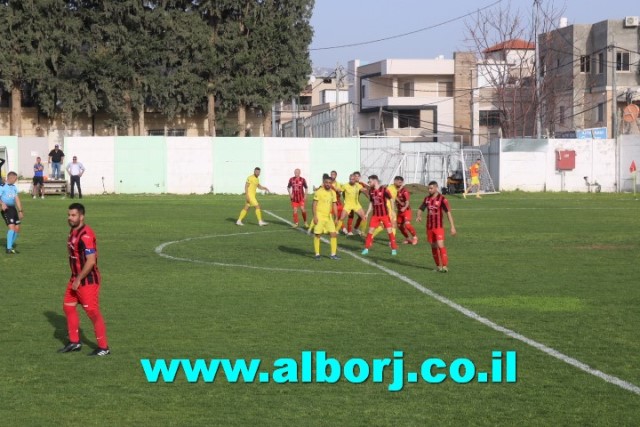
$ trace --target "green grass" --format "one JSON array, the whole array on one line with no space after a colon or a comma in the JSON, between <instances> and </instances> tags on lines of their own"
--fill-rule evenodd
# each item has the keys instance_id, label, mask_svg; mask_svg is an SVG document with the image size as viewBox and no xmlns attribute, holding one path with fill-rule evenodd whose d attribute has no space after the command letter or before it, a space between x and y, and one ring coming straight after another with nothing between
<instances>
[{"instance_id":1,"label":"green grass","mask_svg":"<svg viewBox=\"0 0 640 427\"><path fill-rule=\"evenodd\" d=\"M91 322L81 313L84 352L60 355L55 352L67 339L61 300L69 274L66 256L66 199L24 200L26 214L16 256L0 255L0 417L4 425L381 425L636 425L640 414L640 396L607 383L468 318L400 281L344 253L340 262L312 260L312 239L265 214L270 227L258 227L251 211L243 228L233 225L243 200L236 196L96 196L84 198L88 222L98 234L100 268L104 279L101 302L113 355L96 360L85 356L95 344ZM640 274L640 203L627 194L534 194L512 193L467 200L450 198L459 235L447 238L451 273L432 273L433 261L424 241L423 225L418 225L421 241L417 247L400 246L399 256L392 258L382 234L367 258L397 272L491 320L623 380L639 386ZM230 384L218 377L215 383L188 383L182 376L173 383L148 384L140 365L140 358L261 358L266 365L281 357L299 358L302 350L322 350L344 362L352 356L366 359L392 357L393 350L403 350L406 369L417 369L423 359L434 356L449 361L460 356L472 359L479 370L489 370L492 350L516 350L519 359L517 384L410 384L399 393L388 392L386 383L288 384ZM286 197L262 197L263 208L290 219ZM363 245L359 237L339 238L340 248L359 252ZM163 254L196 262L167 259L156 254L154 249L168 241ZM310 270L318 273L269 270L273 268Z\"/></svg>"}]
</instances>

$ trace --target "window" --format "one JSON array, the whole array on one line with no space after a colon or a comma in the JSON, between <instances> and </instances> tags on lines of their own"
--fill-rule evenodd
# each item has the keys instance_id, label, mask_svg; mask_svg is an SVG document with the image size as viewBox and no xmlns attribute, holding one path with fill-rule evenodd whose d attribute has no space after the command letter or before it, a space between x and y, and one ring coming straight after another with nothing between
<instances>
[{"instance_id":1,"label":"window","mask_svg":"<svg viewBox=\"0 0 640 427\"><path fill-rule=\"evenodd\" d=\"M630 69L630 53L628 52L617 52L616 55L616 71L629 71Z\"/></svg>"},{"instance_id":2,"label":"window","mask_svg":"<svg viewBox=\"0 0 640 427\"><path fill-rule=\"evenodd\" d=\"M405 82L403 85L403 96L406 97L414 97L414 83L412 82Z\"/></svg>"},{"instance_id":3,"label":"window","mask_svg":"<svg viewBox=\"0 0 640 427\"><path fill-rule=\"evenodd\" d=\"M360 95L361 99L365 99L366 97L366 87L363 83L361 86L361 91Z\"/></svg>"},{"instance_id":4,"label":"window","mask_svg":"<svg viewBox=\"0 0 640 427\"><path fill-rule=\"evenodd\" d=\"M605 57L603 52L602 52L598 54L598 74L602 74L604 73L605 65Z\"/></svg>"},{"instance_id":5,"label":"window","mask_svg":"<svg viewBox=\"0 0 640 427\"><path fill-rule=\"evenodd\" d=\"M480 126L493 127L499 127L501 123L501 112L498 110L481 110L479 116L479 122Z\"/></svg>"},{"instance_id":6,"label":"window","mask_svg":"<svg viewBox=\"0 0 640 427\"><path fill-rule=\"evenodd\" d=\"M186 130L184 129L167 129L166 136L179 137L186 136ZM149 129L148 132L148 136L165 136L165 130L163 129Z\"/></svg>"},{"instance_id":7,"label":"window","mask_svg":"<svg viewBox=\"0 0 640 427\"><path fill-rule=\"evenodd\" d=\"M597 107L597 119L595 119L599 122L603 122L604 121L605 111L605 105L604 103L600 103Z\"/></svg>"},{"instance_id":8,"label":"window","mask_svg":"<svg viewBox=\"0 0 640 427\"><path fill-rule=\"evenodd\" d=\"M375 118L371 118L370 121L370 130L375 130L376 128L376 120Z\"/></svg>"},{"instance_id":9,"label":"window","mask_svg":"<svg viewBox=\"0 0 640 427\"><path fill-rule=\"evenodd\" d=\"M559 106L559 123L560 125L564 125L565 123L565 107L563 106Z\"/></svg>"},{"instance_id":10,"label":"window","mask_svg":"<svg viewBox=\"0 0 640 427\"><path fill-rule=\"evenodd\" d=\"M438 82L438 96L441 97L453 97L453 82Z\"/></svg>"},{"instance_id":11,"label":"window","mask_svg":"<svg viewBox=\"0 0 640 427\"><path fill-rule=\"evenodd\" d=\"M580 56L580 72L583 73L590 73L591 69L591 56L589 55L582 55L584 56Z\"/></svg>"},{"instance_id":12,"label":"window","mask_svg":"<svg viewBox=\"0 0 640 427\"><path fill-rule=\"evenodd\" d=\"M406 128L410 127L415 128L420 128L420 110L404 110L399 112L399 120L398 124L399 128Z\"/></svg>"}]
</instances>

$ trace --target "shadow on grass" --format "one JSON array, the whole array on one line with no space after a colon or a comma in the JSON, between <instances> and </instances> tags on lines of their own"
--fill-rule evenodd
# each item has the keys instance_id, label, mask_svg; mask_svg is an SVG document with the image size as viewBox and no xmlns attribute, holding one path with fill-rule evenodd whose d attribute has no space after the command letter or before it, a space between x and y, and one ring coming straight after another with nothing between
<instances>
[{"instance_id":1,"label":"shadow on grass","mask_svg":"<svg viewBox=\"0 0 640 427\"><path fill-rule=\"evenodd\" d=\"M53 337L59 341L63 344L66 344L68 341L66 317L55 312L51 311L46 311L43 313L53 328L54 328ZM80 339L82 343L91 343L92 346L94 344L89 341L80 329Z\"/></svg>"},{"instance_id":2,"label":"shadow on grass","mask_svg":"<svg viewBox=\"0 0 640 427\"><path fill-rule=\"evenodd\" d=\"M290 247L281 245L277 247L279 251L284 253L305 257L313 256L313 247L311 246L310 245L309 249L305 249Z\"/></svg>"}]
</instances>

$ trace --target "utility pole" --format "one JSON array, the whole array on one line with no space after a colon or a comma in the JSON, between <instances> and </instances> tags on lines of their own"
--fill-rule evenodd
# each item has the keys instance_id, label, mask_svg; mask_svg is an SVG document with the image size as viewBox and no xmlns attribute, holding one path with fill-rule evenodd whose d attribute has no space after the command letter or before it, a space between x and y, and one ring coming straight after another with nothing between
<instances>
[{"instance_id":1,"label":"utility pole","mask_svg":"<svg viewBox=\"0 0 640 427\"><path fill-rule=\"evenodd\" d=\"M540 55L538 39L538 27L539 5L539 0L534 0L534 21L535 65L535 91L536 103L535 107L536 117L536 138L540 140L542 133L542 127L541 112L542 108L541 93L540 89L542 82L540 70L541 70Z\"/></svg>"},{"instance_id":2,"label":"utility pole","mask_svg":"<svg viewBox=\"0 0 640 427\"><path fill-rule=\"evenodd\" d=\"M344 69L340 63L337 63L336 68L335 75L336 73L336 106L340 105L339 104L339 100L340 90L344 85Z\"/></svg>"},{"instance_id":3,"label":"utility pole","mask_svg":"<svg viewBox=\"0 0 640 427\"><path fill-rule=\"evenodd\" d=\"M617 123L617 62L615 56L615 41L612 35L612 44L608 46L611 53L612 59L610 63L614 65L611 68L612 74L612 126L612 136L615 141L616 159L615 165L616 175L616 192L621 192L620 177L620 150L618 138Z\"/></svg>"}]
</instances>

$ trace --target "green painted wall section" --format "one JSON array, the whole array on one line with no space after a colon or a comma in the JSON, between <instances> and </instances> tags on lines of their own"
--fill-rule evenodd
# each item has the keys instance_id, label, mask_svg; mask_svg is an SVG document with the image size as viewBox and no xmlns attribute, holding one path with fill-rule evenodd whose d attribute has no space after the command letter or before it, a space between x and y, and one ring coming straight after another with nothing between
<instances>
[{"instance_id":1,"label":"green painted wall section","mask_svg":"<svg viewBox=\"0 0 640 427\"><path fill-rule=\"evenodd\" d=\"M338 174L337 181L341 183L346 183L349 179L349 175L353 172L360 169L360 144L358 138L327 139L323 138L311 139L310 157L311 161L310 179L310 183L315 186L319 186L321 183L322 173L329 173L334 169Z\"/></svg>"},{"instance_id":2,"label":"green painted wall section","mask_svg":"<svg viewBox=\"0 0 640 427\"><path fill-rule=\"evenodd\" d=\"M152 137L117 137L115 141L115 162L114 166L115 178L115 188L117 193L164 193L166 189L166 177L167 159L165 139L162 135Z\"/></svg>"}]
</instances>

